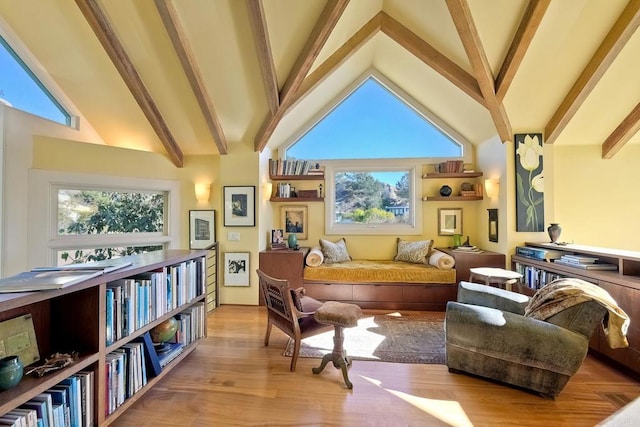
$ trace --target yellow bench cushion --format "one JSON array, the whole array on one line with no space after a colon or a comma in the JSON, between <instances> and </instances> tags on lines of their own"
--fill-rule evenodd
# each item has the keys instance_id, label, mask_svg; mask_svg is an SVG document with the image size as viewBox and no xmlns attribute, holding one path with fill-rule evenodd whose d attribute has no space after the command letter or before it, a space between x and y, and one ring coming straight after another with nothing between
<instances>
[{"instance_id":1,"label":"yellow bench cushion","mask_svg":"<svg viewBox=\"0 0 640 427\"><path fill-rule=\"evenodd\" d=\"M323 264L317 267L305 267L304 272L304 280L351 283L371 282L376 283L456 283L455 269L442 270L427 264L418 264L399 261L381 260L353 260L339 263Z\"/></svg>"}]
</instances>

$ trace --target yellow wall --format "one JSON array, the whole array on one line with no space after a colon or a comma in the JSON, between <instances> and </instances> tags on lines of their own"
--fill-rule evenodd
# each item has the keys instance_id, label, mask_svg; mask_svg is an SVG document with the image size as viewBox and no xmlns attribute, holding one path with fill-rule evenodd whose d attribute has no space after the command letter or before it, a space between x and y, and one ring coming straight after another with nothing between
<instances>
[{"instance_id":1,"label":"yellow wall","mask_svg":"<svg viewBox=\"0 0 640 427\"><path fill-rule=\"evenodd\" d=\"M601 146L554 146L554 195L555 213L548 219L560 223L563 229L560 240L586 245L632 250L640 250L640 202L638 180L638 171L640 167L640 144L625 146L613 159L605 160L601 159Z\"/></svg>"}]
</instances>

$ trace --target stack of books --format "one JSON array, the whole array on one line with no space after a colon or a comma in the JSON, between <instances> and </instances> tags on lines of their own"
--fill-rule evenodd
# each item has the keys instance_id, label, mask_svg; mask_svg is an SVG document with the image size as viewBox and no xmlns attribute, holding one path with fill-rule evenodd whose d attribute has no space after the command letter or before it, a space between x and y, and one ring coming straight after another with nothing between
<instances>
[{"instance_id":1,"label":"stack of books","mask_svg":"<svg viewBox=\"0 0 640 427\"><path fill-rule=\"evenodd\" d=\"M558 264L566 265L582 269L593 270L610 270L614 271L617 270L617 266L613 264L605 263L601 262L597 257L592 257L583 255L567 254L563 254L560 258L553 261Z\"/></svg>"},{"instance_id":2,"label":"stack of books","mask_svg":"<svg viewBox=\"0 0 640 427\"><path fill-rule=\"evenodd\" d=\"M454 252L469 253L481 253L484 251L475 246L458 246L453 249Z\"/></svg>"}]
</instances>

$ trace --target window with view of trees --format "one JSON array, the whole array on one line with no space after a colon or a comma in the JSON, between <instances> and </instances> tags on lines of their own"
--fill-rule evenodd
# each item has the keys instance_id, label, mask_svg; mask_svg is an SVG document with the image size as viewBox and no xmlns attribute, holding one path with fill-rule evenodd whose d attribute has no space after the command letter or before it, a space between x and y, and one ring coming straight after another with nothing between
<instances>
[{"instance_id":1,"label":"window with view of trees","mask_svg":"<svg viewBox=\"0 0 640 427\"><path fill-rule=\"evenodd\" d=\"M377 72L370 72L357 81L296 135L289 144L285 144L284 158L316 160L325 166L326 192L326 234L394 234L399 233L418 234L421 228L420 178L421 166L424 162L435 163L443 159L463 159L470 144L411 97Z\"/></svg>"}]
</instances>

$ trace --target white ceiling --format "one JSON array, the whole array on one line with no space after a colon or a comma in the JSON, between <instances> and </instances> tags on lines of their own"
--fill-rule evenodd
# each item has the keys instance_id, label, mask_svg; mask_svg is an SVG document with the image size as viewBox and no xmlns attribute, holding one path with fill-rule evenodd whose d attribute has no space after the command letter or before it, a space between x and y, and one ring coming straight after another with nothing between
<instances>
[{"instance_id":1,"label":"white ceiling","mask_svg":"<svg viewBox=\"0 0 640 427\"><path fill-rule=\"evenodd\" d=\"M278 90L282 90L306 47L326 5L344 0L179 0L135 1L106 0L16 0L0 2L1 33L14 35L23 42L22 55L32 55L108 145L167 153L166 142L148 119L148 114L130 89L78 5L99 5L145 89L148 97L155 104L169 136L184 155L215 154L224 143L254 145L271 114L250 15L251 5L262 5ZM640 35L637 28L639 0L567 0L550 2L502 101L507 121L513 133L546 131L550 121L600 46L625 10L632 23L631 38L605 67L602 74L553 143L601 145L640 102ZM487 109L384 32L377 32L328 75L305 97L293 105L278 123L266 146L272 149L287 141L305 123L366 70L376 69L475 145L498 135L495 117ZM306 76L315 71L372 18L381 11L419 37L467 73L479 78L466 52L448 6L467 3L494 81L499 72L530 1L522 0L350 0ZM209 101L222 130L222 139L212 132L155 3L161 3L174 9L185 35L185 45L202 78L202 98ZM640 142L637 125L631 127L630 143Z\"/></svg>"}]
</instances>

